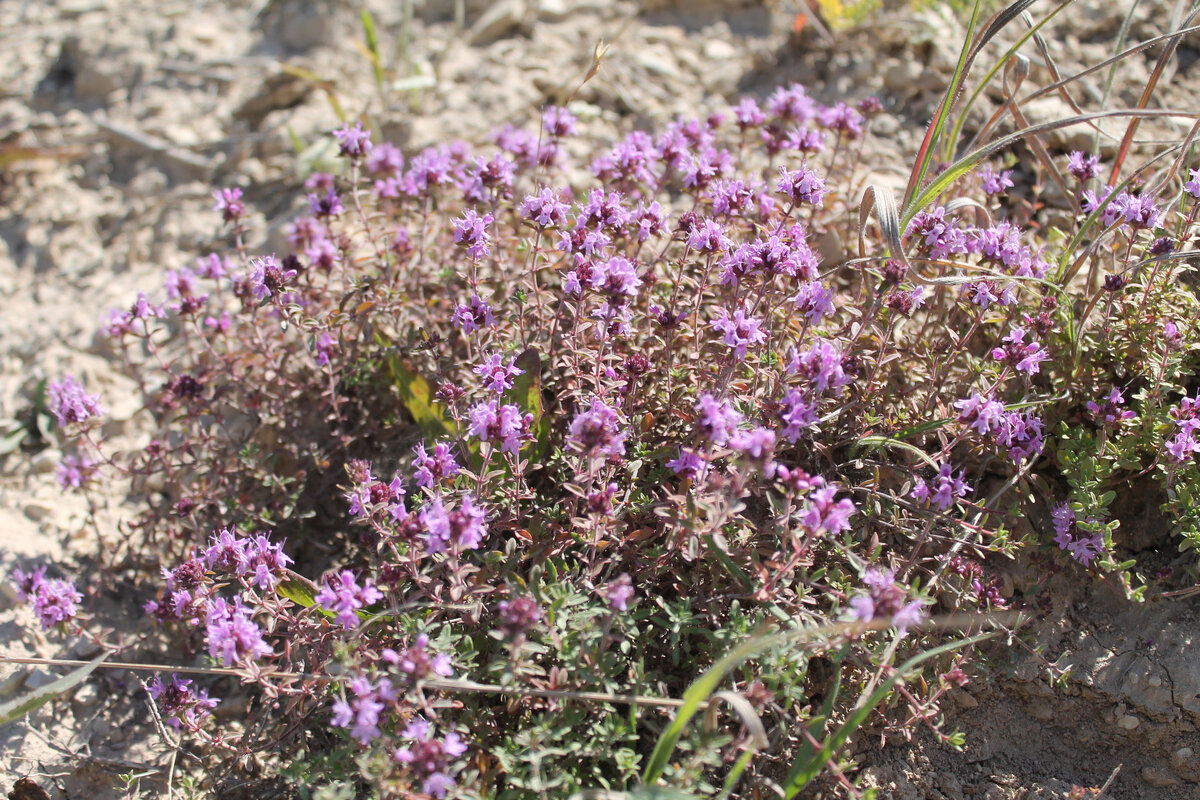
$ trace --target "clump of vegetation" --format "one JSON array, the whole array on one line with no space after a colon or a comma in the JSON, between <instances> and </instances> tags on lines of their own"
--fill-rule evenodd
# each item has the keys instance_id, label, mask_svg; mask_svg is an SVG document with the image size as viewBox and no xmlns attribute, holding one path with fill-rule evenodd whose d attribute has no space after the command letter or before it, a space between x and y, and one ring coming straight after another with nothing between
<instances>
[{"instance_id":1,"label":"clump of vegetation","mask_svg":"<svg viewBox=\"0 0 1200 800\"><path fill-rule=\"evenodd\" d=\"M797 84L655 132L634 131L577 166L566 155L578 122L566 108L547 108L538 131L505 128L482 150L455 141L408 155L350 122L335 131L344 169L308 178L308 212L290 225L290 253L250 253L244 245L246 208L236 187L215 192L233 247L167 273L164 290L114 314L108 324L160 430L139 452L111 453L98 435L99 401L70 377L50 386L48 406L79 446L60 472L65 488L131 478L147 502L124 547L162 565L146 614L184 666L205 659L207 677L162 675L147 687L157 711L201 751L250 774L267 754L296 787L325 786L319 796L565 796L588 788L638 793L663 784L698 797L799 792L819 780L856 791L839 749L862 725L927 726L948 742L962 739L938 725L937 699L968 680L976 645L1008 604L992 569L997 560L1035 551L1058 566L1118 578L1133 597L1182 577L1146 572L1123 546L1112 506L1119 486L1153 487L1184 548L1198 543L1200 397L1195 388L1198 300L1179 276L1192 257L1200 178L1183 179L1192 142L1120 180L1121 166L1081 152L1048 156L1028 169L1052 171L1072 208L1064 229L1034 228L1012 200L1015 172L987 158L1039 131L1022 131L934 168L969 62L1003 17L970 44L919 157L903 204L864 180L863 139L880 104L871 98L824 107ZM16 577L48 628L78 626L75 589L38 571ZM243 719L215 724L216 682L251 697ZM1046 522L1014 534L1017 518Z\"/></svg>"}]
</instances>

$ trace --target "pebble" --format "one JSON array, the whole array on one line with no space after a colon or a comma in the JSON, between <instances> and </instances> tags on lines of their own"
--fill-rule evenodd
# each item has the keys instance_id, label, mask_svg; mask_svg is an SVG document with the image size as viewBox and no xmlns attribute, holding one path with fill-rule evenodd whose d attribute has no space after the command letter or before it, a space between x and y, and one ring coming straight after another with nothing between
<instances>
[{"instance_id":1,"label":"pebble","mask_svg":"<svg viewBox=\"0 0 1200 800\"><path fill-rule=\"evenodd\" d=\"M704 44L702 52L705 58L712 60L725 60L735 58L738 54L738 50L730 43L726 41L718 39L711 39Z\"/></svg>"},{"instance_id":2,"label":"pebble","mask_svg":"<svg viewBox=\"0 0 1200 800\"><path fill-rule=\"evenodd\" d=\"M636 59L640 65L653 75L660 76L669 79L675 79L679 77L679 72L675 65L668 60L649 52L643 51L636 54Z\"/></svg>"},{"instance_id":3,"label":"pebble","mask_svg":"<svg viewBox=\"0 0 1200 800\"><path fill-rule=\"evenodd\" d=\"M1156 767L1147 766L1142 769L1140 773L1142 780L1150 786L1157 788L1163 788L1173 786L1180 782L1166 770Z\"/></svg>"},{"instance_id":4,"label":"pebble","mask_svg":"<svg viewBox=\"0 0 1200 800\"><path fill-rule=\"evenodd\" d=\"M47 518L53 511L52 507L48 504L42 501L36 500L28 500L23 507L23 512L26 517L32 521L36 522L40 522Z\"/></svg>"},{"instance_id":5,"label":"pebble","mask_svg":"<svg viewBox=\"0 0 1200 800\"><path fill-rule=\"evenodd\" d=\"M59 453L55 450L46 450L33 457L30 461L30 467L35 474L46 474L54 471L59 463Z\"/></svg>"},{"instance_id":6,"label":"pebble","mask_svg":"<svg viewBox=\"0 0 1200 800\"><path fill-rule=\"evenodd\" d=\"M89 683L85 683L77 689L71 700L74 707L78 709L84 709L91 708L97 705L101 699L99 689L93 684Z\"/></svg>"},{"instance_id":7,"label":"pebble","mask_svg":"<svg viewBox=\"0 0 1200 800\"><path fill-rule=\"evenodd\" d=\"M28 669L18 669L0 680L0 697L7 697L16 693L24 683L28 674Z\"/></svg>"},{"instance_id":8,"label":"pebble","mask_svg":"<svg viewBox=\"0 0 1200 800\"><path fill-rule=\"evenodd\" d=\"M495 4L472 25L469 35L469 42L474 45L488 44L511 34L520 24L529 10L524 0L503 0Z\"/></svg>"},{"instance_id":9,"label":"pebble","mask_svg":"<svg viewBox=\"0 0 1200 800\"><path fill-rule=\"evenodd\" d=\"M1125 730L1131 731L1135 729L1140 725L1140 721L1136 716L1130 715L1123 715L1116 720L1116 725Z\"/></svg>"},{"instance_id":10,"label":"pebble","mask_svg":"<svg viewBox=\"0 0 1200 800\"><path fill-rule=\"evenodd\" d=\"M24 683L26 687L32 690L37 690L54 682L58 678L43 669L33 669L25 679Z\"/></svg>"}]
</instances>

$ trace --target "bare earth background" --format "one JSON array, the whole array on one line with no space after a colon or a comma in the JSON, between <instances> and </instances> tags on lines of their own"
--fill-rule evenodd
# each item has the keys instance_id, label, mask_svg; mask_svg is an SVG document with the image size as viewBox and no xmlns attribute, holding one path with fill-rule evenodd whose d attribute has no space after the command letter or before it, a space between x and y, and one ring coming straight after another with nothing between
<instances>
[{"instance_id":1,"label":"bare earth background","mask_svg":"<svg viewBox=\"0 0 1200 800\"><path fill-rule=\"evenodd\" d=\"M223 246L210 192L218 186L243 185L253 212L251 250L284 252L282 230L302 196L291 134L312 147L304 158L317 159L336 118L329 95L352 117L367 112L406 153L454 137L478 143L502 123L529 124L543 105L576 87L601 36L613 44L604 66L572 107L586 122L580 147L620 131L717 109L744 92L762 96L779 84L800 80L822 101L878 95L888 112L875 122L866 154L878 179L901 185L930 113L953 68L962 32L946 11L890 12L828 44L815 35L789 33L798 2L671 0L507 0L466 3L465 30L455 28L450 0L416 1L407 63L398 51L402 3L372 0L4 0L0 16L0 154L24 153L0 172L0 422L27 414L38 381L72 371L102 396L110 412L105 432L115 447L133 446L150 436L133 383L121 375L97 325L107 308L128 305L140 290L160 295L163 272ZM1192 599L1135 606L1087 576L1031 563L1007 566L1014 601L1042 614L1021 639L995 651L943 709L968 742L960 753L928 740L860 736L855 754L887 798L1065 798L1073 786L1099 786L1121 765L1108 798L1200 798L1200 657L1200 605ZM120 797L118 773L140 772L142 797L166 796L162 775L168 761L133 674L110 671L0 733L0 791L27 775L60 798ZM60 491L53 474L61 454L52 433L44 450L0 455L0 575L39 560L85 566L96 552L98 532L82 523L89 499ZM1095 63L1110 55L1131 0L1089 0L1075 4L1047 38L1060 68ZM96 646L43 638L6 584L0 588L0 654L89 657ZM1123 530L1128 546L1165 567L1182 561L1153 510L1131 502ZM86 571L79 580L97 622L136 630L144 597L123 596L90 583ZM1200 86L1197 46L1185 42L1159 101L1191 109ZM380 99L361 41L360 8L373 12L396 84ZM1174 1L1138 3L1129 38L1139 41L1165 31ZM1132 105L1156 54L1153 50L1118 71L1113 106ZM0 667L0 701L54 679L46 669ZM122 491L91 499L105 507L99 533L111 537L122 515ZM1026 110L1036 122L1070 114L1064 101L1052 97ZM1067 132L1049 137L1052 152L1090 144L1090 135ZM1103 90L1103 75L1076 90L1080 104L1095 103ZM1074 670L1062 686L1048 681L1047 661ZM325 84L281 70L281 62L303 68ZM1165 124L1145 135L1183 136ZM1048 82L1035 57L1032 81Z\"/></svg>"}]
</instances>

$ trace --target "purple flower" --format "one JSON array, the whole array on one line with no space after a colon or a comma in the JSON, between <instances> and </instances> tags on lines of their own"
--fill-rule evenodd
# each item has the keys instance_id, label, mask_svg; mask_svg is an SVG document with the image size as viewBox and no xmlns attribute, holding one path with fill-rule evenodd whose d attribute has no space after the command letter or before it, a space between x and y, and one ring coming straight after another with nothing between
<instances>
[{"instance_id":1,"label":"purple flower","mask_svg":"<svg viewBox=\"0 0 1200 800\"><path fill-rule=\"evenodd\" d=\"M1087 532L1079 526L1075 513L1067 503L1061 503L1052 510L1052 522L1056 533L1055 542L1062 550L1067 550L1074 559L1086 566L1090 566L1091 562L1104 550L1103 535L1099 532ZM1089 517L1085 523L1092 526L1101 525L1098 519Z\"/></svg>"},{"instance_id":2,"label":"purple flower","mask_svg":"<svg viewBox=\"0 0 1200 800\"><path fill-rule=\"evenodd\" d=\"M971 397L955 401L952 405L959 410L958 421L968 425L984 436L988 435L1001 427L1005 410L1003 404L993 399L991 395L985 395L975 392Z\"/></svg>"},{"instance_id":3,"label":"purple flower","mask_svg":"<svg viewBox=\"0 0 1200 800\"><path fill-rule=\"evenodd\" d=\"M422 782L422 792L437 798L442 798L456 785L451 769L451 762L464 754L468 748L456 732L450 731L441 739L434 738L431 724L420 717L413 718L401 735L410 742L405 746L399 747L393 752L393 758L398 764L408 767Z\"/></svg>"},{"instance_id":4,"label":"purple flower","mask_svg":"<svg viewBox=\"0 0 1200 800\"><path fill-rule=\"evenodd\" d=\"M533 413L522 414L520 408L513 404L500 405L496 400L490 400L476 405L469 410L469 433L484 442L501 442L501 451L516 455L524 442L531 440L530 427L533 421Z\"/></svg>"},{"instance_id":5,"label":"purple flower","mask_svg":"<svg viewBox=\"0 0 1200 800\"><path fill-rule=\"evenodd\" d=\"M221 597L209 602L205 620L209 655L227 667L256 660L274 653L264 640L262 630L251 620L249 611L243 606L240 597L231 605Z\"/></svg>"},{"instance_id":6,"label":"purple flower","mask_svg":"<svg viewBox=\"0 0 1200 800\"><path fill-rule=\"evenodd\" d=\"M69 454L64 456L57 468L56 477L60 487L64 489L73 488L81 488L97 471L97 463L86 454L78 455Z\"/></svg>"},{"instance_id":7,"label":"purple flower","mask_svg":"<svg viewBox=\"0 0 1200 800\"><path fill-rule=\"evenodd\" d=\"M757 427L752 429L736 431L730 438L729 443L730 448L741 453L747 461L763 471L765 475L769 477L773 476L776 466L771 460L776 442L776 435L773 430L763 427Z\"/></svg>"},{"instance_id":8,"label":"purple flower","mask_svg":"<svg viewBox=\"0 0 1200 800\"><path fill-rule=\"evenodd\" d=\"M701 224L693 229L688 238L687 243L689 247L703 253L713 253L725 251L731 246L731 240L726 236L724 228L717 222L710 218L705 218Z\"/></svg>"},{"instance_id":9,"label":"purple flower","mask_svg":"<svg viewBox=\"0 0 1200 800\"><path fill-rule=\"evenodd\" d=\"M825 148L825 135L822 131L805 127L796 127L788 132L782 143L784 149L797 151L806 154L823 152Z\"/></svg>"},{"instance_id":10,"label":"purple flower","mask_svg":"<svg viewBox=\"0 0 1200 800\"><path fill-rule=\"evenodd\" d=\"M31 604L43 630L48 631L74 618L78 612L78 605L82 600L82 596L72 583L64 579L45 579L45 566L40 566L27 573L19 569L13 569L12 580L16 584L18 599L22 602Z\"/></svg>"},{"instance_id":11,"label":"purple flower","mask_svg":"<svg viewBox=\"0 0 1200 800\"><path fill-rule=\"evenodd\" d=\"M758 345L766 341L766 332L762 330L759 320L747 316L746 309L739 307L731 317L725 308L721 307L716 310L715 319L710 323L713 328L724 334L724 343L732 349L735 360L744 360L751 345Z\"/></svg>"},{"instance_id":12,"label":"purple flower","mask_svg":"<svg viewBox=\"0 0 1200 800\"><path fill-rule=\"evenodd\" d=\"M560 226L565 223L569 205L563 201L561 192L550 188L545 188L537 195L528 195L520 206L519 211L523 218L530 220L541 226Z\"/></svg>"},{"instance_id":13,"label":"purple flower","mask_svg":"<svg viewBox=\"0 0 1200 800\"><path fill-rule=\"evenodd\" d=\"M1185 183L1183 189L1195 200L1200 201L1200 169L1189 169L1190 176L1190 180Z\"/></svg>"},{"instance_id":14,"label":"purple flower","mask_svg":"<svg viewBox=\"0 0 1200 800\"><path fill-rule=\"evenodd\" d=\"M273 256L257 257L250 259L251 271L248 276L248 284L256 300L263 302L269 298L278 296L284 289L297 275L297 269L283 269Z\"/></svg>"},{"instance_id":15,"label":"purple flower","mask_svg":"<svg viewBox=\"0 0 1200 800\"><path fill-rule=\"evenodd\" d=\"M976 174L981 178L982 189L986 195L994 195L1002 193L1007 188L1011 188L1015 185L1011 179L1012 170L1004 170L997 173L993 170L991 166L987 166Z\"/></svg>"},{"instance_id":16,"label":"purple flower","mask_svg":"<svg viewBox=\"0 0 1200 800\"><path fill-rule=\"evenodd\" d=\"M465 209L461 217L453 221L453 237L455 242L466 246L469 255L476 260L485 258L491 254L490 236L487 231L494 219L492 214L488 213L481 217L472 209Z\"/></svg>"},{"instance_id":17,"label":"purple flower","mask_svg":"<svg viewBox=\"0 0 1200 800\"><path fill-rule=\"evenodd\" d=\"M868 593L851 599L850 604L852 618L866 623L884 617L890 617L893 625L903 634L910 627L920 624L925 616L919 601L908 602L908 592L906 588L895 583L893 571L870 568L863 574L862 581L868 588Z\"/></svg>"},{"instance_id":18,"label":"purple flower","mask_svg":"<svg viewBox=\"0 0 1200 800\"><path fill-rule=\"evenodd\" d=\"M790 299L807 319L815 324L819 324L825 316L833 314L835 310L834 293L828 286L819 281L810 281L801 285L797 294Z\"/></svg>"},{"instance_id":19,"label":"purple flower","mask_svg":"<svg viewBox=\"0 0 1200 800\"><path fill-rule=\"evenodd\" d=\"M1035 338L1028 343L1023 342L1027 331L1022 327L1014 325L1009 334L1002 340L1005 344L1001 347L994 348L991 353L993 359L1014 368L1018 371L1031 375L1040 372L1040 362L1050 359L1049 353Z\"/></svg>"},{"instance_id":20,"label":"purple flower","mask_svg":"<svg viewBox=\"0 0 1200 800\"><path fill-rule=\"evenodd\" d=\"M995 433L996 443L1007 449L1010 459L1017 461L1041 453L1044 445L1044 424L1040 418L1029 412L1022 413L1011 411L1003 414L1000 418L1000 423Z\"/></svg>"},{"instance_id":21,"label":"purple flower","mask_svg":"<svg viewBox=\"0 0 1200 800\"><path fill-rule=\"evenodd\" d=\"M448 442L437 442L434 447L434 452L432 456L427 453L423 442L415 446L414 451L416 457L413 463L415 470L415 482L418 487L434 488L441 482L458 474L460 469Z\"/></svg>"},{"instance_id":22,"label":"purple flower","mask_svg":"<svg viewBox=\"0 0 1200 800\"><path fill-rule=\"evenodd\" d=\"M745 129L762 125L765 120L765 115L754 98L750 97L744 97L734 109L734 114L737 124L740 129Z\"/></svg>"},{"instance_id":23,"label":"purple flower","mask_svg":"<svg viewBox=\"0 0 1200 800\"><path fill-rule=\"evenodd\" d=\"M970 244L965 234L946 219L946 208L939 206L932 210L918 213L912 219L905 234L907 240L917 239L919 249L927 252L935 259L946 259L969 252Z\"/></svg>"},{"instance_id":24,"label":"purple flower","mask_svg":"<svg viewBox=\"0 0 1200 800\"><path fill-rule=\"evenodd\" d=\"M1068 171L1081 182L1085 182L1097 176L1099 172L1099 160L1096 156L1078 151L1072 151L1068 157Z\"/></svg>"},{"instance_id":25,"label":"purple flower","mask_svg":"<svg viewBox=\"0 0 1200 800\"><path fill-rule=\"evenodd\" d=\"M1112 387L1107 397L1099 404L1093 401L1088 401L1085 405L1089 419L1100 423L1107 427L1117 427L1123 422L1136 416L1135 411L1120 408L1126 403L1122 394L1116 387Z\"/></svg>"},{"instance_id":26,"label":"purple flower","mask_svg":"<svg viewBox=\"0 0 1200 800\"><path fill-rule=\"evenodd\" d=\"M95 416L99 416L105 413L105 409L99 404L100 394L88 395L82 386L72 375L67 374L59 381L51 381L47 388L48 409L55 415L59 427L65 427L70 423L83 423Z\"/></svg>"},{"instance_id":27,"label":"purple flower","mask_svg":"<svg viewBox=\"0 0 1200 800\"><path fill-rule=\"evenodd\" d=\"M616 256L606 260L593 263L589 284L593 290L600 291L613 298L621 299L635 297L641 282L633 262L622 256Z\"/></svg>"},{"instance_id":28,"label":"purple flower","mask_svg":"<svg viewBox=\"0 0 1200 800\"><path fill-rule=\"evenodd\" d=\"M387 678L381 678L377 684L372 684L370 680L360 675L351 680L348 685L353 696L349 700L343 699L336 700L333 705L332 724L338 727L349 728L352 736L362 745L366 745L381 735L379 724L382 715L386 708L386 703L396 700L396 692Z\"/></svg>"},{"instance_id":29,"label":"purple flower","mask_svg":"<svg viewBox=\"0 0 1200 800\"><path fill-rule=\"evenodd\" d=\"M685 188L692 189L703 189L711 184L715 180L729 172L732 165L732 155L727 151L709 147L705 147L697 153L685 152L682 158L682 183Z\"/></svg>"},{"instance_id":30,"label":"purple flower","mask_svg":"<svg viewBox=\"0 0 1200 800\"><path fill-rule=\"evenodd\" d=\"M364 166L367 172L373 175L383 174L392 177L397 176L401 173L404 161L402 153L393 143L384 142L370 149L365 160Z\"/></svg>"},{"instance_id":31,"label":"purple flower","mask_svg":"<svg viewBox=\"0 0 1200 800\"><path fill-rule=\"evenodd\" d=\"M829 391L839 396L842 388L852 382L853 378L846 373L844 356L836 345L825 339L817 339L809 350L802 353L794 353L787 368L788 372L800 375L811 383L813 392L822 392Z\"/></svg>"},{"instance_id":32,"label":"purple flower","mask_svg":"<svg viewBox=\"0 0 1200 800\"><path fill-rule=\"evenodd\" d=\"M362 129L361 122L356 121L352 129L347 121L341 128L332 131L339 144L341 155L357 160L372 149L372 143L370 139L370 132Z\"/></svg>"},{"instance_id":33,"label":"purple flower","mask_svg":"<svg viewBox=\"0 0 1200 800\"><path fill-rule=\"evenodd\" d=\"M971 489L962 478L964 473L960 471L958 475L954 475L952 465L948 462L940 463L938 476L930 485L922 478L918 477L911 493L912 497L920 503L931 503L939 508L943 513L948 511L954 504L956 498L965 496Z\"/></svg>"},{"instance_id":34,"label":"purple flower","mask_svg":"<svg viewBox=\"0 0 1200 800\"><path fill-rule=\"evenodd\" d=\"M552 106L544 110L542 118L544 129L548 135L554 138L563 138L573 135L576 131L576 117L565 108Z\"/></svg>"},{"instance_id":35,"label":"purple flower","mask_svg":"<svg viewBox=\"0 0 1200 800\"><path fill-rule=\"evenodd\" d=\"M849 519L857 510L853 502L847 498L835 501L835 496L840 488L837 484L827 484L814 490L807 498L807 506L801 517L801 522L814 534L827 533L833 535L850 529Z\"/></svg>"},{"instance_id":36,"label":"purple flower","mask_svg":"<svg viewBox=\"0 0 1200 800\"><path fill-rule=\"evenodd\" d=\"M429 649L429 637L423 633L418 635L412 644L399 653L387 648L382 651L383 660L394 666L409 683L433 677L453 677L453 672L450 655L434 653Z\"/></svg>"},{"instance_id":37,"label":"purple flower","mask_svg":"<svg viewBox=\"0 0 1200 800\"><path fill-rule=\"evenodd\" d=\"M675 473L688 479L703 470L707 463L703 456L691 450L681 447L675 459L667 462L666 466Z\"/></svg>"},{"instance_id":38,"label":"purple flower","mask_svg":"<svg viewBox=\"0 0 1200 800\"><path fill-rule=\"evenodd\" d=\"M719 446L725 445L736 431L742 420L742 415L734 409L731 403L726 400L718 400L706 392L698 398L695 406L699 425L706 438L713 444Z\"/></svg>"},{"instance_id":39,"label":"purple flower","mask_svg":"<svg viewBox=\"0 0 1200 800\"><path fill-rule=\"evenodd\" d=\"M772 115L784 121L802 123L815 118L818 112L816 102L808 96L804 87L796 82L787 87L778 87L767 101L768 108Z\"/></svg>"},{"instance_id":40,"label":"purple flower","mask_svg":"<svg viewBox=\"0 0 1200 800\"><path fill-rule=\"evenodd\" d=\"M633 216L633 222L636 227L636 237L639 243L644 242L652 236L657 236L663 234L666 228L667 214L663 209L659 201L655 200L648 204L640 202Z\"/></svg>"},{"instance_id":41,"label":"purple flower","mask_svg":"<svg viewBox=\"0 0 1200 800\"><path fill-rule=\"evenodd\" d=\"M511 359L505 365L503 357L500 353L493 353L487 357L484 363L474 367L473 372L482 378L486 387L497 394L501 394L514 386L511 378L524 374L524 370L515 367L515 358Z\"/></svg>"},{"instance_id":42,"label":"purple flower","mask_svg":"<svg viewBox=\"0 0 1200 800\"><path fill-rule=\"evenodd\" d=\"M816 208L822 207L825 190L825 180L815 172L805 167L801 167L797 170L791 171L780 165L779 170L780 178L776 187L777 191L783 194L796 203L806 203Z\"/></svg>"},{"instance_id":43,"label":"purple flower","mask_svg":"<svg viewBox=\"0 0 1200 800\"><path fill-rule=\"evenodd\" d=\"M189 679L181 679L173 673L168 680L164 681L161 675L156 675L146 688L167 723L177 730L181 728L194 732L199 730L203 722L210 714L210 710L218 705L219 699L210 697L205 689L197 687L193 688L193 681Z\"/></svg>"},{"instance_id":44,"label":"purple flower","mask_svg":"<svg viewBox=\"0 0 1200 800\"><path fill-rule=\"evenodd\" d=\"M435 497L421 509L418 517L426 539L426 550L430 555L445 552L453 545L460 549L477 549L487 535L485 510L475 505L472 495L465 495L458 509L451 511L447 510L439 497Z\"/></svg>"},{"instance_id":45,"label":"purple flower","mask_svg":"<svg viewBox=\"0 0 1200 800\"><path fill-rule=\"evenodd\" d=\"M605 403L598 397L594 397L588 409L579 412L570 424L567 440L568 447L574 451L590 456L599 455L614 459L620 458L625 452L624 441L626 434L620 430L622 422L618 411Z\"/></svg>"},{"instance_id":46,"label":"purple flower","mask_svg":"<svg viewBox=\"0 0 1200 800\"><path fill-rule=\"evenodd\" d=\"M614 482L610 482L606 487L587 493L586 506L589 514L602 517L613 517L613 499L619 490L619 486Z\"/></svg>"},{"instance_id":47,"label":"purple flower","mask_svg":"<svg viewBox=\"0 0 1200 800\"><path fill-rule=\"evenodd\" d=\"M804 392L796 388L791 388L780 401L781 409L780 416L785 428L780 432L789 442L794 443L798 441L805 429L814 427L818 424L817 404Z\"/></svg>"},{"instance_id":48,"label":"purple flower","mask_svg":"<svg viewBox=\"0 0 1200 800\"><path fill-rule=\"evenodd\" d=\"M282 551L283 543L273 543L264 535L243 538L236 535L233 529L226 528L220 530L210 538L210 544L201 557L204 567L217 573L225 573L236 577L252 576L251 582L264 590L273 590L292 559Z\"/></svg>"},{"instance_id":49,"label":"purple flower","mask_svg":"<svg viewBox=\"0 0 1200 800\"><path fill-rule=\"evenodd\" d=\"M235 187L229 187L214 191L213 196L216 202L212 210L222 212L223 218L225 222L237 223L246 212L246 207L242 199L242 189Z\"/></svg>"},{"instance_id":50,"label":"purple flower","mask_svg":"<svg viewBox=\"0 0 1200 800\"><path fill-rule=\"evenodd\" d=\"M316 605L324 610L336 613L335 620L346 629L357 629L360 623L359 610L382 599L383 595L373 584L370 578L365 578L360 586L353 572L344 570L333 577L329 577L315 598Z\"/></svg>"},{"instance_id":51,"label":"purple flower","mask_svg":"<svg viewBox=\"0 0 1200 800\"><path fill-rule=\"evenodd\" d=\"M604 598L612 611L624 612L628 610L628 604L634 595L633 581L627 573L622 573L619 577L605 585L601 590L601 594Z\"/></svg>"},{"instance_id":52,"label":"purple flower","mask_svg":"<svg viewBox=\"0 0 1200 800\"><path fill-rule=\"evenodd\" d=\"M533 598L524 596L518 596L498 602L496 608L499 623L497 627L500 633L506 638L517 640L525 637L528 633L544 616L544 612Z\"/></svg>"},{"instance_id":53,"label":"purple flower","mask_svg":"<svg viewBox=\"0 0 1200 800\"><path fill-rule=\"evenodd\" d=\"M464 333L469 334L481 329L494 326L496 321L490 305L481 299L478 294L474 294L469 304L459 304L454 310L452 319L454 323L463 329Z\"/></svg>"},{"instance_id":54,"label":"purple flower","mask_svg":"<svg viewBox=\"0 0 1200 800\"><path fill-rule=\"evenodd\" d=\"M863 132L862 127L863 117L857 110L844 103L839 103L832 107L828 107L819 112L819 119L821 124L849 140L856 140L862 137Z\"/></svg>"},{"instance_id":55,"label":"purple flower","mask_svg":"<svg viewBox=\"0 0 1200 800\"><path fill-rule=\"evenodd\" d=\"M335 189L331 187L323 195L316 193L309 193L307 197L311 214L318 218L326 218L338 216L345 210L340 198Z\"/></svg>"}]
</instances>

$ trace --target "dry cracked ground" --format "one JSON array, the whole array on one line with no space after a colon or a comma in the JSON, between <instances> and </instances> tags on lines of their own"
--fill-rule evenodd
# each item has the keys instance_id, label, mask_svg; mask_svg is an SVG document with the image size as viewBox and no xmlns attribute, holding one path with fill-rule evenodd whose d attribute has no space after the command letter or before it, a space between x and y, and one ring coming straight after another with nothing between
<instances>
[{"instance_id":1,"label":"dry cracked ground","mask_svg":"<svg viewBox=\"0 0 1200 800\"><path fill-rule=\"evenodd\" d=\"M889 12L827 42L811 30L797 37L789 29L799 2L520 0L465 3L461 28L450 0L417 0L406 23L403 3L378 0L6 0L0 3L0 292L0 435L27 416L38 381L70 371L104 395L111 411L105 434L120 447L147 435L134 389L95 330L103 313L161 285L163 270L191 263L220 237L210 194L215 186L243 185L254 214L252 249L281 250L282 230L301 196L295 140L309 165L327 157L335 103L351 115L370 114L388 138L408 151L451 138L480 141L499 124L527 122L578 84L601 37L612 44L604 65L573 104L592 140L724 104L741 93L763 94L782 82L800 81L822 100L878 95L886 108L866 151L879 179L899 184L956 58L962 29L942 10ZM1012 565L1007 583L1039 617L1018 639L996 648L987 661L988 676L951 695L943 710L967 739L960 753L928 739L861 738L856 755L887 798L1067 798L1073 786L1100 786L1120 767L1106 797L1162 800L1200 797L1200 657L1200 603L1187 598L1131 606L1115 590L1067 571ZM58 798L117 798L120 773L140 773L144 797L163 794L168 758L148 721L135 674L112 670L0 733L0 791L27 775ZM83 563L97 548L97 531L82 522L89 501L100 506L100 530L115 530L122 513L120 493L90 499L60 493L53 474L60 455L54 434L0 456L0 573L39 559ZM1110 54L1132 2L1079 1L1047 39L1059 66L1095 63ZM0 654L87 657L95 647L40 637L6 583L0 590ZM1196 46L1185 41L1160 93L1162 104L1188 107L1200 85ZM1152 511L1138 512L1127 525L1130 546L1171 567L1174 548ZM378 91L361 43L361 7L375 15L391 74ZM1131 41L1164 31L1175 2L1136 3L1128 20ZM138 598L112 596L93 586L85 602L94 615L136 625ZM1133 102L1152 66L1153 53L1123 64L1114 88L1118 101ZM0 700L48 683L53 675L44 669L2 667ZM1028 110L1034 121L1069 114L1065 101L1053 97ZM1101 96L1103 75L1079 86L1081 103ZM1057 152L1073 144L1071 132L1047 142ZM1048 73L1035 57L1031 79L1046 81ZM1069 677L1053 684L1048 677L1068 666ZM1181 137L1168 126L1153 135Z\"/></svg>"}]
</instances>

